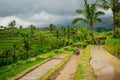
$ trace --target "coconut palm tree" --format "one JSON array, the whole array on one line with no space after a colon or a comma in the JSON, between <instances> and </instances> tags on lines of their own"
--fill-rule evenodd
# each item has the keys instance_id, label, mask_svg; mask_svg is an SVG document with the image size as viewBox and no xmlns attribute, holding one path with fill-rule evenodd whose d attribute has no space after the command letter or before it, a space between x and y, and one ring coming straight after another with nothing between
<instances>
[{"instance_id":1,"label":"coconut palm tree","mask_svg":"<svg viewBox=\"0 0 120 80\"><path fill-rule=\"evenodd\" d=\"M54 30L56 30L56 26L53 24L49 24L49 29L51 33L54 33Z\"/></svg>"},{"instance_id":2,"label":"coconut palm tree","mask_svg":"<svg viewBox=\"0 0 120 80\"><path fill-rule=\"evenodd\" d=\"M16 21L14 20L12 21L8 24L8 28L10 32L10 35L11 37L15 35L15 29Z\"/></svg>"},{"instance_id":3,"label":"coconut palm tree","mask_svg":"<svg viewBox=\"0 0 120 80\"><path fill-rule=\"evenodd\" d=\"M16 55L16 51L18 47L17 48L17 44L13 44L12 47L13 52L12 56L13 58L13 62L17 62L17 60L16 57L17 59Z\"/></svg>"},{"instance_id":4,"label":"coconut palm tree","mask_svg":"<svg viewBox=\"0 0 120 80\"><path fill-rule=\"evenodd\" d=\"M71 31L71 26L69 24L67 27L67 36L68 44L67 45L71 44L70 43L70 39Z\"/></svg>"},{"instance_id":5,"label":"coconut palm tree","mask_svg":"<svg viewBox=\"0 0 120 80\"><path fill-rule=\"evenodd\" d=\"M62 38L61 37L63 45L64 46L65 45L65 41L66 31L67 29L66 28L62 26L60 29L60 35Z\"/></svg>"},{"instance_id":6,"label":"coconut palm tree","mask_svg":"<svg viewBox=\"0 0 120 80\"><path fill-rule=\"evenodd\" d=\"M13 21L11 21L8 25L8 27L13 28L15 28L16 22L14 19Z\"/></svg>"},{"instance_id":7,"label":"coconut palm tree","mask_svg":"<svg viewBox=\"0 0 120 80\"><path fill-rule=\"evenodd\" d=\"M24 57L24 59L27 59L29 57L28 54L28 53L31 48L31 44L29 35L28 35L24 33L21 34L21 35L23 39L22 41L24 50L25 50Z\"/></svg>"},{"instance_id":8,"label":"coconut palm tree","mask_svg":"<svg viewBox=\"0 0 120 80\"><path fill-rule=\"evenodd\" d=\"M95 40L93 36L92 28L94 23L97 22L103 22L99 17L100 15L104 15L105 13L101 11L98 11L96 7L97 3L97 1L93 4L88 4L87 0L84 0L85 4L84 5L84 9L78 9L77 8L76 13L82 14L84 17L77 18L72 21L73 25L74 24L80 21L81 21L85 23L89 24L89 28L91 31L91 36L95 44Z\"/></svg>"},{"instance_id":9,"label":"coconut palm tree","mask_svg":"<svg viewBox=\"0 0 120 80\"><path fill-rule=\"evenodd\" d=\"M116 31L117 31L116 28L118 25L118 23L116 17L120 11L120 5L119 7L120 3L119 0L108 0L110 1L106 0L99 0L103 2L99 4L98 5L98 6L104 9L111 9L113 13L113 27L114 25L113 32L113 36L116 37L117 36Z\"/></svg>"}]
</instances>

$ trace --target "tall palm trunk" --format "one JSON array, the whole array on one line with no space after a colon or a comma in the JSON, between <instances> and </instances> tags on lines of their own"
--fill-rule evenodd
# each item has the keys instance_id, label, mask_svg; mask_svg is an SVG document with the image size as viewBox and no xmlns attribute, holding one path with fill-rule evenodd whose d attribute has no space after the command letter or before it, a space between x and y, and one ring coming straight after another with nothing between
<instances>
[{"instance_id":1,"label":"tall palm trunk","mask_svg":"<svg viewBox=\"0 0 120 80\"><path fill-rule=\"evenodd\" d=\"M116 30L117 24L116 20L117 22L116 18L116 14L119 13L119 8L118 4L113 4L112 10L113 14L113 23L114 21L113 26L114 26L113 33L113 37L116 37L117 36L116 32L118 32ZM118 0L117 1L118 3Z\"/></svg>"},{"instance_id":2,"label":"tall palm trunk","mask_svg":"<svg viewBox=\"0 0 120 80\"><path fill-rule=\"evenodd\" d=\"M113 10L113 23L114 21L113 26L113 37L116 37L116 28L115 17L115 12Z\"/></svg>"},{"instance_id":3,"label":"tall palm trunk","mask_svg":"<svg viewBox=\"0 0 120 80\"><path fill-rule=\"evenodd\" d=\"M95 43L95 38L94 38L92 29L93 25L93 21L91 19L89 23L90 28L91 34L90 34L92 38L92 40L94 43L95 45L96 41Z\"/></svg>"}]
</instances>

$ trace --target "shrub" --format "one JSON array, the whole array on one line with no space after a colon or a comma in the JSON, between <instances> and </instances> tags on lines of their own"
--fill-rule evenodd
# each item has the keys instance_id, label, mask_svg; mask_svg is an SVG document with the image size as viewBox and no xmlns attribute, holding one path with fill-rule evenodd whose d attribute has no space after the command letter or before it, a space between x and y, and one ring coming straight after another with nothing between
<instances>
[{"instance_id":1,"label":"shrub","mask_svg":"<svg viewBox=\"0 0 120 80\"><path fill-rule=\"evenodd\" d=\"M106 49L112 54L118 57L119 59L120 57L120 38L109 38L106 40L106 44L104 45L106 45Z\"/></svg>"},{"instance_id":2,"label":"shrub","mask_svg":"<svg viewBox=\"0 0 120 80\"><path fill-rule=\"evenodd\" d=\"M100 40L100 44L105 44L105 40Z\"/></svg>"}]
</instances>

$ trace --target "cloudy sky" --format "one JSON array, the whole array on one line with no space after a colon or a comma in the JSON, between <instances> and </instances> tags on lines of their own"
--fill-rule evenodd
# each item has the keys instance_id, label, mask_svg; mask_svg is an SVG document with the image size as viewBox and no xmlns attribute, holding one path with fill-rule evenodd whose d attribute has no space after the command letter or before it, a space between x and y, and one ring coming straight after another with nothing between
<instances>
[{"instance_id":1,"label":"cloudy sky","mask_svg":"<svg viewBox=\"0 0 120 80\"><path fill-rule=\"evenodd\" d=\"M75 10L79 8L83 8L84 2L84 0L0 0L0 25L7 26L10 21L15 20L16 20L17 26L22 25L25 27L26 27L31 24L33 24L39 27L47 26L48 24L53 23L57 25L62 25L71 23L72 20L77 17L81 15L76 14L75 11ZM103 17L107 17L111 15L111 10L107 10L106 12L105 10L106 15ZM87 0L90 2L94 2L96 0Z\"/></svg>"}]
</instances>

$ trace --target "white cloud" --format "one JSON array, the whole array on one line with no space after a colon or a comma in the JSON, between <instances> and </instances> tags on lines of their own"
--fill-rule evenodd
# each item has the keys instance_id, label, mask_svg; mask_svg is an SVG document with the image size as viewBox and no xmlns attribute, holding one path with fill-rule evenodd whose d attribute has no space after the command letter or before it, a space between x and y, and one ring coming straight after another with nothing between
<instances>
[{"instance_id":1,"label":"white cloud","mask_svg":"<svg viewBox=\"0 0 120 80\"><path fill-rule=\"evenodd\" d=\"M24 27L26 27L31 24L33 24L31 22L27 21L26 21L15 16L6 16L8 17L4 17L0 18L0 25L5 26L7 26L11 21L15 20L16 22L16 27L19 27L21 25Z\"/></svg>"},{"instance_id":2,"label":"white cloud","mask_svg":"<svg viewBox=\"0 0 120 80\"><path fill-rule=\"evenodd\" d=\"M18 26L21 25L25 26L25 27L31 24L35 25L39 27L47 26L48 24L53 23L57 25L57 24L60 25L67 24L71 23L72 20L77 17L81 17L81 15L77 15L75 12L75 10L79 8L83 8L84 6L84 0L0 0L0 25L7 26L12 20L16 20ZM110 10L106 10L98 9L103 11L107 14L103 16L100 17L107 17L112 16L112 11ZM97 0L88 0L88 2L92 3L96 1Z\"/></svg>"},{"instance_id":3,"label":"white cloud","mask_svg":"<svg viewBox=\"0 0 120 80\"><path fill-rule=\"evenodd\" d=\"M16 27L19 27L21 25L24 27L26 27L30 25L31 24L35 25L39 27L47 26L48 25L52 23L56 24L54 25L65 23L65 21L69 21L75 19L73 18L78 17L76 15L70 16L72 15L60 15L49 13L45 11L40 12L42 13L35 14L31 16L28 16L24 18L25 17L21 18L20 18L16 16L10 16L4 17L0 17L0 25L5 26L7 26L11 21L15 20L16 22Z\"/></svg>"},{"instance_id":4,"label":"white cloud","mask_svg":"<svg viewBox=\"0 0 120 80\"><path fill-rule=\"evenodd\" d=\"M45 11L42 11L42 12L38 14L34 14L33 16L28 18L27 20L31 22L33 22L37 25L47 25L52 23L57 24L59 24L63 22L64 21L70 20L75 18L77 16L75 15L60 15L49 13Z\"/></svg>"},{"instance_id":5,"label":"white cloud","mask_svg":"<svg viewBox=\"0 0 120 80\"><path fill-rule=\"evenodd\" d=\"M102 17L108 17L112 16L112 10L110 9L106 10L99 8L97 9L100 11L102 11L106 14Z\"/></svg>"},{"instance_id":6,"label":"white cloud","mask_svg":"<svg viewBox=\"0 0 120 80\"><path fill-rule=\"evenodd\" d=\"M17 25L15 26L19 27L21 24L23 27L27 27L31 24L32 24L38 27L44 27L52 23L56 24L54 25L59 25L71 23L73 19L78 18L76 17L81 17L83 16L78 14L74 15L68 15L70 14L66 15L61 15L57 14L49 13L48 12L44 10L43 12L42 10L42 12L31 15L24 17L25 16L22 17L18 16L20 17L14 16L0 17L0 25L6 26L13 20L15 20ZM112 16L112 11L110 9L108 10L97 9L105 12L105 15L103 16L100 17L107 17Z\"/></svg>"}]
</instances>

